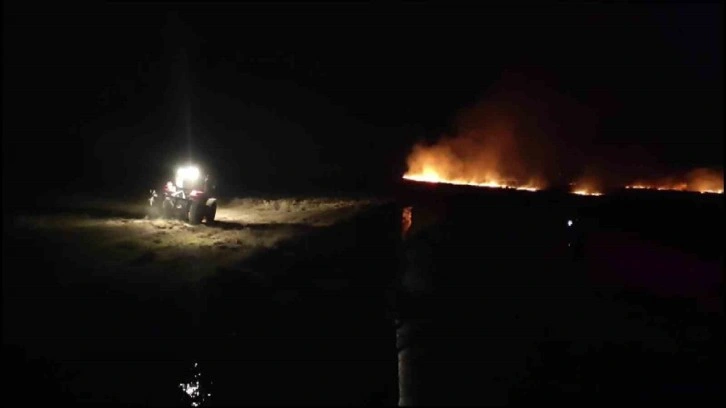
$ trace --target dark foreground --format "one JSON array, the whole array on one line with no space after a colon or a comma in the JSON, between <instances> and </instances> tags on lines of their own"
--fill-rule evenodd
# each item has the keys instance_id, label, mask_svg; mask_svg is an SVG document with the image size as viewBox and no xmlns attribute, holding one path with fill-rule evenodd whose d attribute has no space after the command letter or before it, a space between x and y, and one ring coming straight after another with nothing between
<instances>
[{"instance_id":1,"label":"dark foreground","mask_svg":"<svg viewBox=\"0 0 726 408\"><path fill-rule=\"evenodd\" d=\"M9 403L62 401L151 405L329 404L482 405L515 403L661 401L714 401L721 396L724 333L722 299L722 205L720 199L646 196L575 198L565 195L488 194L467 190L412 186L395 204L374 204L334 224L314 227L299 220L283 224L263 217L247 222L232 221L188 231L186 241L168 241L144 229L101 255L95 241L112 239L117 230L87 222L50 231L20 223L5 223L3 245L3 362ZM405 240L400 240L401 206L413 206L413 223ZM167 247L149 250L147 238ZM100 212L90 218L109 217Z\"/></svg>"},{"instance_id":2,"label":"dark foreground","mask_svg":"<svg viewBox=\"0 0 726 408\"><path fill-rule=\"evenodd\" d=\"M403 385L401 402L406 405L449 404L537 404L545 402L583 404L646 401L714 402L722 400L723 362L723 197L677 194L620 193L601 197L585 197L547 192L490 191L437 185L411 184L400 200L412 206L412 226L405 240L403 278L407 284L402 295L403 326L398 332Z\"/></svg>"},{"instance_id":3,"label":"dark foreground","mask_svg":"<svg viewBox=\"0 0 726 408\"><path fill-rule=\"evenodd\" d=\"M77 219L66 214L29 217L34 222L10 222L5 231L3 265L3 363L8 402L29 404L61 401L165 406L267 404L396 404L396 371L395 332L384 305L386 289L393 284L398 217L386 205L367 206L327 227L318 210L316 220L309 221L278 203L268 211L249 211L247 221L227 219L212 227L200 226L188 229L180 224L118 218L116 212L106 221L101 211ZM329 215L342 209L333 206L322 215ZM199 395L195 394L195 380L200 380Z\"/></svg>"}]
</instances>

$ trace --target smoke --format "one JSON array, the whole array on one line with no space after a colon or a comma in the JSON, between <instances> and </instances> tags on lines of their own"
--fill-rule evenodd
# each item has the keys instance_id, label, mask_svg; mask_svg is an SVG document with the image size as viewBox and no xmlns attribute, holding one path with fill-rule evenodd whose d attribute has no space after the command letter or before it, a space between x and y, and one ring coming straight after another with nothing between
<instances>
[{"instance_id":1,"label":"smoke","mask_svg":"<svg viewBox=\"0 0 726 408\"><path fill-rule=\"evenodd\" d=\"M629 183L635 178L643 177L652 179L664 174L664 170L656 158L641 146L631 145L609 144L605 143L601 145L595 144L588 146L585 154L587 158L580 166L572 180L575 186L589 190L604 191L621 188Z\"/></svg>"},{"instance_id":2,"label":"smoke","mask_svg":"<svg viewBox=\"0 0 726 408\"><path fill-rule=\"evenodd\" d=\"M511 121L506 118L503 112L497 114L489 109L479 112L475 118L464 120L455 132L454 136L446 135L439 141L432 145L416 145L408 161L410 172L423 172L430 168L435 168L439 175L448 179L465 180L481 183L521 177L522 169L519 165L522 161L517 152L514 130L510 125Z\"/></svg>"},{"instance_id":3,"label":"smoke","mask_svg":"<svg viewBox=\"0 0 726 408\"><path fill-rule=\"evenodd\" d=\"M686 176L686 182L690 190L695 191L723 191L724 187L724 181L723 170L719 171L712 169L704 168L700 168L689 172Z\"/></svg>"},{"instance_id":4,"label":"smoke","mask_svg":"<svg viewBox=\"0 0 726 408\"><path fill-rule=\"evenodd\" d=\"M495 183L516 186L530 185L541 188L551 183L560 183L569 178L582 166L583 151L582 147L588 144L595 130L594 115L568 96L556 93L542 82L520 74L506 74L497 86L480 102L460 112L449 132L433 144L416 144L407 160L408 170L407 175L420 175L433 174L442 179L481 184Z\"/></svg>"},{"instance_id":5,"label":"smoke","mask_svg":"<svg viewBox=\"0 0 726 408\"><path fill-rule=\"evenodd\" d=\"M608 114L565 94L553 91L557 83L538 74L506 73L495 87L488 92L480 102L459 112L450 129L437 142L416 144L407 159L408 169L405 177L425 181L442 181L490 186L528 187L536 189L555 186L566 186L574 192L595 193L636 185L642 188L708 192L723 192L723 174L721 170L702 168L665 177L667 164L642 146L627 142L628 134L612 133L605 138L599 134L599 121Z\"/></svg>"}]
</instances>

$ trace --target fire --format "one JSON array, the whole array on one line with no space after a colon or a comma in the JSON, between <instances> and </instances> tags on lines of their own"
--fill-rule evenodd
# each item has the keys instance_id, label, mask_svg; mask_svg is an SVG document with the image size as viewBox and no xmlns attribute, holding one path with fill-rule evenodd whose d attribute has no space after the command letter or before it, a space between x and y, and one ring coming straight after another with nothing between
<instances>
[{"instance_id":1,"label":"fire","mask_svg":"<svg viewBox=\"0 0 726 408\"><path fill-rule=\"evenodd\" d=\"M601 183L598 178L590 174L590 175L581 176L577 181L570 183L571 189L572 194L587 196L600 196L604 194L601 191Z\"/></svg>"},{"instance_id":2,"label":"fire","mask_svg":"<svg viewBox=\"0 0 726 408\"><path fill-rule=\"evenodd\" d=\"M408 166L403 178L411 181L530 191L544 190L549 184L558 184L578 173L580 178L570 185L569 193L586 196L599 196L617 186L624 186L627 175L644 175L639 172L650 167L640 153L631 158L632 151L619 149L612 151L627 156L619 160L617 156L589 154L588 141L592 141L591 131L596 131L595 121L589 109L584 109L576 102L555 93L527 75L504 75L501 82L487 98L459 112L453 122L435 143L416 143L406 160ZM681 177L655 181L637 180L625 188L688 191L723 194L723 174L706 169L697 169Z\"/></svg>"},{"instance_id":3,"label":"fire","mask_svg":"<svg viewBox=\"0 0 726 408\"><path fill-rule=\"evenodd\" d=\"M704 194L723 194L725 190L721 189L700 189L692 188L687 185L677 185L673 186L663 185L639 185L629 185L625 187L626 189L643 190L671 191L681 191L696 192Z\"/></svg>"},{"instance_id":4,"label":"fire","mask_svg":"<svg viewBox=\"0 0 726 408\"><path fill-rule=\"evenodd\" d=\"M538 128L534 108L523 106L532 98L525 98L511 90L495 90L490 97L460 111L446 131L433 143L418 143L414 145L407 159L408 167L403 178L414 181L529 191L541 190L549 179L547 154L550 143Z\"/></svg>"},{"instance_id":5,"label":"fire","mask_svg":"<svg viewBox=\"0 0 726 408\"><path fill-rule=\"evenodd\" d=\"M577 195L596 196L601 196L602 194L601 192L593 191L585 189L578 189L580 190L576 190L572 191L572 193Z\"/></svg>"},{"instance_id":6,"label":"fire","mask_svg":"<svg viewBox=\"0 0 726 408\"><path fill-rule=\"evenodd\" d=\"M698 192L704 194L723 194L724 188L723 173L708 169L696 169L683 176L677 178L673 177L649 182L639 181L625 187L627 189L640 189L664 191L679 191Z\"/></svg>"},{"instance_id":7,"label":"fire","mask_svg":"<svg viewBox=\"0 0 726 408\"><path fill-rule=\"evenodd\" d=\"M407 174L403 176L404 179L421 182L436 183L482 187L495 188L512 189L524 191L536 191L541 188L531 185L514 185L493 181L478 182L469 180L459 179L449 179L439 176L434 172L426 172L428 173L414 174Z\"/></svg>"},{"instance_id":8,"label":"fire","mask_svg":"<svg viewBox=\"0 0 726 408\"><path fill-rule=\"evenodd\" d=\"M525 183L520 183L513 177L505 177L501 175L500 168L504 167L499 158L501 151L497 148L483 149L472 145L473 141L464 137L453 139L445 139L434 145L430 146L416 145L408 159L408 171L402 178L413 181L494 188L512 189L526 191L536 191L542 189L543 183L533 178Z\"/></svg>"},{"instance_id":9,"label":"fire","mask_svg":"<svg viewBox=\"0 0 726 408\"><path fill-rule=\"evenodd\" d=\"M627 189L646 190L669 191L688 191L688 186L685 184L670 185L668 184L636 184L634 185L628 185L624 187Z\"/></svg>"}]
</instances>

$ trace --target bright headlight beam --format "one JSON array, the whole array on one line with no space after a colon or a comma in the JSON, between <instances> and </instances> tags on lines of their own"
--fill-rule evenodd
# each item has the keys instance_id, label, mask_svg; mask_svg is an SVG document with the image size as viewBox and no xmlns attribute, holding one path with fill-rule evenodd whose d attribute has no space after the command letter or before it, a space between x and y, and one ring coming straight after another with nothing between
<instances>
[{"instance_id":1,"label":"bright headlight beam","mask_svg":"<svg viewBox=\"0 0 726 408\"><path fill-rule=\"evenodd\" d=\"M195 180L199 177L199 170L197 167L193 166L186 166L188 167L184 167L180 168L181 173L182 177L186 180L194 181Z\"/></svg>"},{"instance_id":2,"label":"bright headlight beam","mask_svg":"<svg viewBox=\"0 0 726 408\"><path fill-rule=\"evenodd\" d=\"M176 182L177 186L183 186L186 181L193 182L199 178L200 174L199 168L195 166L184 166L177 169L176 178Z\"/></svg>"}]
</instances>

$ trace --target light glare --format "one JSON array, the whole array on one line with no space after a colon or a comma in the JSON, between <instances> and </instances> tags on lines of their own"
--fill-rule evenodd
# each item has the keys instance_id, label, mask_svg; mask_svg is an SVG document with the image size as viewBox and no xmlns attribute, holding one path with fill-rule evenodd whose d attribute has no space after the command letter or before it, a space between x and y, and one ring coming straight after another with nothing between
<instances>
[{"instance_id":1,"label":"light glare","mask_svg":"<svg viewBox=\"0 0 726 408\"><path fill-rule=\"evenodd\" d=\"M179 168L178 169L176 175L176 185L180 187L184 186L185 182L192 182L196 181L199 177L200 173L199 168L195 166L184 166Z\"/></svg>"}]
</instances>

